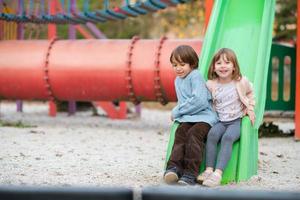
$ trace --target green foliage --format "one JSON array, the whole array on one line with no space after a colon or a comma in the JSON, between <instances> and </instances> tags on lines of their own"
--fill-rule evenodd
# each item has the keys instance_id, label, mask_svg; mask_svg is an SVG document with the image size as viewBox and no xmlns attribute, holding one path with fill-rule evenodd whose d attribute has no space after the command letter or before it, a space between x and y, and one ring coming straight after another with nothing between
<instances>
[{"instance_id":1,"label":"green foliage","mask_svg":"<svg viewBox=\"0 0 300 200\"><path fill-rule=\"evenodd\" d=\"M0 127L8 127L23 128L30 128L35 127L37 126L33 126L31 125L25 124L21 121L13 122L7 122L0 120Z\"/></svg>"},{"instance_id":2,"label":"green foliage","mask_svg":"<svg viewBox=\"0 0 300 200\"><path fill-rule=\"evenodd\" d=\"M205 0L190 0L190 2L183 4L178 4L177 6L171 7L155 12L149 12L148 14L135 17L129 17L123 20L108 21L104 23L99 23L95 25L109 38L116 39L129 39L136 35L146 39L149 38L159 38L166 34L170 38L199 38L203 36L204 30L203 26L204 22L204 4ZM25 35L24 39L47 39L47 35L48 33L46 24L39 24L25 23ZM68 25L56 25L58 38L63 39L68 39ZM101 0L99 1L89 1L88 8L89 11L94 11L103 9L105 0ZM122 7L124 4L124 0L109 0L109 9L113 9L116 7ZM83 12L85 8L84 5L86 1L84 0L76 0L76 7L78 11ZM60 6L67 12L69 1L64 1L64 5ZM80 39L84 38L79 32L76 37ZM10 7L16 9L17 5L16 3L10 5ZM35 1L35 7L39 7L39 1ZM28 8L29 2L25 1L25 7ZM135 0L130 0L131 5L137 1ZM45 4L45 10L49 9L47 4ZM11 2L17 2L16 0Z\"/></svg>"},{"instance_id":3,"label":"green foliage","mask_svg":"<svg viewBox=\"0 0 300 200\"><path fill-rule=\"evenodd\" d=\"M145 15L141 15L137 17L129 17L123 20L108 21L104 23L99 23L95 25L109 38L116 39L129 39L136 35L146 39L149 38L158 38L164 35L175 38L187 38L202 37L204 32L203 30L204 18L204 0L191 0L189 3L177 5L176 7L172 7L156 12L150 12ZM68 38L68 25L58 25L58 34L59 38ZM94 11L99 9L103 9L103 4L104 0L100 1L90 1L89 10ZM109 8L120 7L122 6L122 0L111 0L109 3ZM77 0L77 8L82 12L84 8L84 0ZM82 39L84 37L77 33L78 39ZM134 3L134 0L129 2Z\"/></svg>"},{"instance_id":4,"label":"green foliage","mask_svg":"<svg viewBox=\"0 0 300 200\"><path fill-rule=\"evenodd\" d=\"M99 24L97 25L100 30L109 38L111 38L126 39L131 38L136 35L140 36L142 38L149 38L151 26L153 25L153 21L151 20L151 16L147 15L148 16L141 16L134 18L128 18L124 20L113 21L109 21L105 23Z\"/></svg>"},{"instance_id":5,"label":"green foliage","mask_svg":"<svg viewBox=\"0 0 300 200\"><path fill-rule=\"evenodd\" d=\"M282 40L286 41L295 40L296 38L296 23L297 17L296 19L297 11L297 1L295 0L277 0L276 3L275 23L274 26L274 40L277 41L282 41Z\"/></svg>"},{"instance_id":6,"label":"green foliage","mask_svg":"<svg viewBox=\"0 0 300 200\"><path fill-rule=\"evenodd\" d=\"M189 3L177 5L176 7L172 7L152 13L149 13L145 15L136 17L136 18L131 17L124 20L114 21L110 21L97 25L100 30L109 38L116 38L125 39L132 38L135 34L143 38L158 38L164 35L174 38L193 38L198 37L198 38L203 36L204 12L204 0L191 0Z\"/></svg>"}]
</instances>

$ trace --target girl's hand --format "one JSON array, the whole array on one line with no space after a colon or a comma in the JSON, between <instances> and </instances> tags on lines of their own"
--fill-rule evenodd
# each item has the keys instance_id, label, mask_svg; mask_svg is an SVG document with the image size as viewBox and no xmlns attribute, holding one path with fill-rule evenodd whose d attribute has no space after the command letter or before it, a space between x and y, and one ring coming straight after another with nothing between
<instances>
[{"instance_id":1,"label":"girl's hand","mask_svg":"<svg viewBox=\"0 0 300 200\"><path fill-rule=\"evenodd\" d=\"M252 126L254 125L255 121L255 115L252 111L251 113L248 113L248 115L250 119Z\"/></svg>"}]
</instances>

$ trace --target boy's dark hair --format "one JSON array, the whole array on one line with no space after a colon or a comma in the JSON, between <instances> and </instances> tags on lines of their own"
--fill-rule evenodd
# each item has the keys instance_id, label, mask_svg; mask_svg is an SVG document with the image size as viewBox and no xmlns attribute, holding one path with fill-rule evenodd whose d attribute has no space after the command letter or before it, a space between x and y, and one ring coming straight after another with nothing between
<instances>
[{"instance_id":1,"label":"boy's dark hair","mask_svg":"<svg viewBox=\"0 0 300 200\"><path fill-rule=\"evenodd\" d=\"M198 63L199 61L198 56L194 49L190 46L186 45L181 45L177 47L172 51L170 58L170 62L173 63L176 61L177 62L182 63L188 63L192 69L196 69L198 67Z\"/></svg>"},{"instance_id":2,"label":"boy's dark hair","mask_svg":"<svg viewBox=\"0 0 300 200\"><path fill-rule=\"evenodd\" d=\"M223 57L223 60L225 55L226 59L232 62L234 67L234 71L232 75L232 79L235 80L241 80L239 79L243 76L241 74L239 64L236 55L233 50L232 50L228 48L222 48L218 50L218 51L214 56L211 62L208 73L208 79L210 79L210 80L218 78L218 76L214 71L214 64L222 57Z\"/></svg>"}]
</instances>

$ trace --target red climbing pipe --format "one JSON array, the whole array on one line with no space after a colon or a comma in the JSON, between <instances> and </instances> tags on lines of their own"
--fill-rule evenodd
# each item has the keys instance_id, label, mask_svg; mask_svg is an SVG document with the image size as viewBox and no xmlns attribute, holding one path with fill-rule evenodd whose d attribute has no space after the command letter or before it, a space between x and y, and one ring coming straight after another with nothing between
<instances>
[{"instance_id":1,"label":"red climbing pipe","mask_svg":"<svg viewBox=\"0 0 300 200\"><path fill-rule=\"evenodd\" d=\"M198 40L169 40L165 38L158 40L142 40L135 37L131 40L55 40L49 41L45 40L17 41L0 41L0 98L4 99L45 100L55 100L100 101L125 100L130 100L136 103L140 101L157 101L164 103L171 101L176 101L175 93L173 83L175 76L169 61L169 57L172 50L177 46L183 44L191 45L199 54L203 43Z\"/></svg>"}]
</instances>

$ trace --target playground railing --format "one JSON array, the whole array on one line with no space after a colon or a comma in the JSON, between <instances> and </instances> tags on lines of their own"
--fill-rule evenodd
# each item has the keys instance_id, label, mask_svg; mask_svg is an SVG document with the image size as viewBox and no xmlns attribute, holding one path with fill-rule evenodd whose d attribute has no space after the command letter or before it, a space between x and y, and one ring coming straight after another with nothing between
<instances>
[{"instance_id":1,"label":"playground railing","mask_svg":"<svg viewBox=\"0 0 300 200\"><path fill-rule=\"evenodd\" d=\"M64 200L68 199L77 200L87 200L85 199L94 200L168 200L183 200L181 199L191 200L195 199L202 200L210 199L223 200L235 199L254 200L271 200L275 199L288 200L300 200L300 192L274 191L256 191L252 190L248 191L225 190L219 191L196 187L191 188L183 187L168 187L164 186L160 187L144 188L140 191L134 191L133 189L125 188L85 188L65 187L61 188L33 187L11 187L0 187L0 199L10 199L19 200L23 199L40 200L50 199L53 200Z\"/></svg>"},{"instance_id":2,"label":"playground railing","mask_svg":"<svg viewBox=\"0 0 300 200\"><path fill-rule=\"evenodd\" d=\"M276 43L272 44L269 66L267 85L267 92L265 110L268 111L272 110L285 111L295 111L295 97L296 75L296 50L295 48Z\"/></svg>"}]
</instances>

